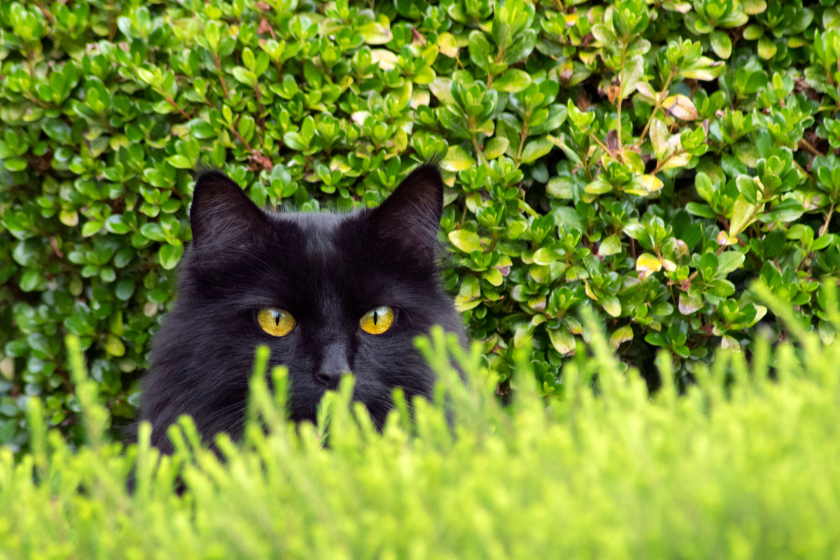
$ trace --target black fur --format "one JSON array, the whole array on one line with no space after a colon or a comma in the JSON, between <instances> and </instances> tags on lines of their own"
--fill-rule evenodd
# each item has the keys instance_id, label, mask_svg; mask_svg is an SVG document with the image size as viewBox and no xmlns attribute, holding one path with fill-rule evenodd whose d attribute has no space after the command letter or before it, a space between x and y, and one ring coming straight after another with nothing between
<instances>
[{"instance_id":1,"label":"black fur","mask_svg":"<svg viewBox=\"0 0 840 560\"><path fill-rule=\"evenodd\" d=\"M354 399L364 403L380 427L391 406L390 392L395 387L403 387L407 396L430 396L435 378L411 341L437 323L464 339L463 323L441 285L436 261L437 236L443 203L443 183L435 165L418 166L379 208L344 214L266 212L259 209L232 180L219 171L202 172L197 179L191 213L193 241L179 268L179 298L154 338L150 370L144 380L139 419L152 422L152 444L169 453L172 448L165 431L181 414L190 414L207 442L217 431L239 438L244 423L248 384L257 344L269 345L272 365L286 364L290 372L289 415L294 421L315 420L317 403L340 371L351 370L356 378ZM289 311L297 321L296 330L278 339L263 332L256 319L258 309L275 306ZM377 336L362 332L358 320L372 308L384 305L394 308L395 320L389 331Z\"/></svg>"}]
</instances>

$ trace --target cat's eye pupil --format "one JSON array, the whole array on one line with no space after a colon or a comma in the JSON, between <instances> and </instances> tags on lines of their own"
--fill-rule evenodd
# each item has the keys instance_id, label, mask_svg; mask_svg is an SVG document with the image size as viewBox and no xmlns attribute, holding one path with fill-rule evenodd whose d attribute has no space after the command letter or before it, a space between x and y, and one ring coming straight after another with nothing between
<instances>
[{"instance_id":1,"label":"cat's eye pupil","mask_svg":"<svg viewBox=\"0 0 840 560\"><path fill-rule=\"evenodd\" d=\"M373 322L375 326L377 324L378 314L376 311L374 311L373 316Z\"/></svg>"}]
</instances>

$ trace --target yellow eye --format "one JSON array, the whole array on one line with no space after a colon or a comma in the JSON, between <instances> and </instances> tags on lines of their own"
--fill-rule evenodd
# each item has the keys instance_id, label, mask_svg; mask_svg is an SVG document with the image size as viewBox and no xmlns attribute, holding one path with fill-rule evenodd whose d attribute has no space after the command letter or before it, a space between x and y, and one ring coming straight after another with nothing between
<instances>
[{"instance_id":1,"label":"yellow eye","mask_svg":"<svg viewBox=\"0 0 840 560\"><path fill-rule=\"evenodd\" d=\"M258 320L260 325L265 332L276 337L281 337L290 333L296 327L296 322L292 315L286 311L278 308L264 308L259 311L258 316Z\"/></svg>"},{"instance_id":2,"label":"yellow eye","mask_svg":"<svg viewBox=\"0 0 840 560\"><path fill-rule=\"evenodd\" d=\"M360 321L361 328L367 333L377 335L386 332L390 327L394 319L394 314L392 308L385 306L381 306L370 311L363 316Z\"/></svg>"}]
</instances>

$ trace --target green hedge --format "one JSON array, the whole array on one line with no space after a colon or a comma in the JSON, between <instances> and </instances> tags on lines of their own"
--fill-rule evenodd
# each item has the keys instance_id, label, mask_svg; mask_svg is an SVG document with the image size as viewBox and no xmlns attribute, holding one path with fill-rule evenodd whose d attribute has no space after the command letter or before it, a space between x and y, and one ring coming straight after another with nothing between
<instances>
[{"instance_id":1,"label":"green hedge","mask_svg":"<svg viewBox=\"0 0 840 560\"><path fill-rule=\"evenodd\" d=\"M840 272L834 211L840 196L840 169L833 151L840 146L839 11L833 0L802 7L802 0L617 0L607 3L576 0L468 0L319 3L302 0L93 0L0 2L0 442L18 449L27 442L24 411L29 398L40 395L47 421L79 439L78 408L61 343L65 333L79 336L101 397L117 419L132 417L138 398L137 376L147 364L150 337L173 300L174 270L190 237L187 214L192 185L189 169L201 161L225 168L259 204L344 209L379 203L415 164L442 154L448 188L442 228L453 250L453 265L445 279L501 382L501 393L509 392L514 350L532 339L532 368L544 394L564 391L558 368L591 333L574 317L585 302L602 311L611 343L623 360L640 365L655 384L651 363L656 347L670 351L681 384L710 359L715 347L750 348L760 320L782 338L787 335L747 289L760 276L829 342L835 335L815 286Z\"/></svg>"},{"instance_id":2,"label":"green hedge","mask_svg":"<svg viewBox=\"0 0 840 560\"><path fill-rule=\"evenodd\" d=\"M591 360L584 348L562 368L567 398L555 400L548 411L536 392L526 354L517 355L515 379L524 379L510 409L499 407L493 376L481 368L481 348L468 355L452 340L449 345L474 383L466 391L448 361L440 331L423 347L441 374L441 390L451 394L453 430L442 407L419 404L412 424L406 415L392 414L382 434L376 432L362 407L354 422L346 405L349 383L327 397L319 430L308 424L300 428L282 423L283 392L273 400L266 389L265 369L252 379L253 415L272 427L268 436L253 422L240 449L224 436L218 440L227 462L195 444L201 440L187 420L172 428L177 451L159 462L156 450L148 448L149 425L141 429L141 444L126 452L102 438L108 411L95 403L97 383L85 381L78 352L77 393L82 403L90 444L73 451L58 431L47 432L40 399L29 400L33 452L17 462L9 449L0 449L0 557L5 559L276 558L486 559L579 558L601 559L714 558L836 558L840 550L840 440L836 436L840 415L839 345L823 346L817 336L794 324L793 333L804 336L800 350L785 342L772 350L766 339L757 340L751 368L743 356L725 351L708 367L697 368L698 383L678 399L670 359L659 362L665 383L653 402L636 370L624 374L590 312L583 323L591 330ZM136 494L125 492L126 473L136 467ZM179 473L186 487L180 496L172 491ZM284 372L275 371L276 387L284 387ZM590 381L597 374L600 390L595 392Z\"/></svg>"}]
</instances>

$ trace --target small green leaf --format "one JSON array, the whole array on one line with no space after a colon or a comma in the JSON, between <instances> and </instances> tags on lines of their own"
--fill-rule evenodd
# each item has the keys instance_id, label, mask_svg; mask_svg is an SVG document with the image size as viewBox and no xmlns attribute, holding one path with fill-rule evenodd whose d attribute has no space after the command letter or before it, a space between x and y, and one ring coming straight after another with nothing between
<instances>
[{"instance_id":1,"label":"small green leaf","mask_svg":"<svg viewBox=\"0 0 840 560\"><path fill-rule=\"evenodd\" d=\"M600 302L603 308L610 316L614 317L618 317L621 315L622 309L620 302L616 296L609 295L605 295L600 298Z\"/></svg>"},{"instance_id":2,"label":"small green leaf","mask_svg":"<svg viewBox=\"0 0 840 560\"><path fill-rule=\"evenodd\" d=\"M621 89L622 99L627 98L635 89L644 75L644 58L640 55L636 55L629 60L626 64L623 71Z\"/></svg>"},{"instance_id":3,"label":"small green leaf","mask_svg":"<svg viewBox=\"0 0 840 560\"><path fill-rule=\"evenodd\" d=\"M770 59L774 57L777 51L777 46L772 38L764 36L760 39L758 43L758 53L761 58L766 60Z\"/></svg>"},{"instance_id":4,"label":"small green leaf","mask_svg":"<svg viewBox=\"0 0 840 560\"><path fill-rule=\"evenodd\" d=\"M531 81L529 74L522 70L516 69L509 69L500 77L493 82L493 88L499 91L514 93L519 92L527 88Z\"/></svg>"},{"instance_id":5,"label":"small green leaf","mask_svg":"<svg viewBox=\"0 0 840 560\"><path fill-rule=\"evenodd\" d=\"M468 43L470 58L474 64L480 68L487 70L493 56L493 49L485 34L479 30L475 30L470 33L469 38L469 45Z\"/></svg>"},{"instance_id":6,"label":"small green leaf","mask_svg":"<svg viewBox=\"0 0 840 560\"><path fill-rule=\"evenodd\" d=\"M601 24L597 24L592 27L591 31L594 37L605 46L608 47L615 45L617 43L618 39L613 30L605 25Z\"/></svg>"},{"instance_id":7,"label":"small green leaf","mask_svg":"<svg viewBox=\"0 0 840 560\"><path fill-rule=\"evenodd\" d=\"M584 191L588 193L597 195L611 192L613 190L613 186L600 177L596 177L594 181L591 182L584 187Z\"/></svg>"},{"instance_id":8,"label":"small green leaf","mask_svg":"<svg viewBox=\"0 0 840 560\"><path fill-rule=\"evenodd\" d=\"M557 253L547 248L543 247L535 251L533 257L534 262L540 265L548 265L558 260L561 257Z\"/></svg>"},{"instance_id":9,"label":"small green leaf","mask_svg":"<svg viewBox=\"0 0 840 560\"><path fill-rule=\"evenodd\" d=\"M39 270L33 269L28 269L21 275L19 287L24 292L31 292L37 289L42 280L42 276Z\"/></svg>"},{"instance_id":10,"label":"small green leaf","mask_svg":"<svg viewBox=\"0 0 840 560\"><path fill-rule=\"evenodd\" d=\"M166 269L169 270L173 269L179 262L183 254L184 248L182 244L177 246L166 244L160 248L159 254L161 266Z\"/></svg>"},{"instance_id":11,"label":"small green leaf","mask_svg":"<svg viewBox=\"0 0 840 560\"><path fill-rule=\"evenodd\" d=\"M252 87L256 84L257 80L257 76L252 72L242 67L237 67L233 69L233 74L236 80L244 84Z\"/></svg>"},{"instance_id":12,"label":"small green leaf","mask_svg":"<svg viewBox=\"0 0 840 560\"><path fill-rule=\"evenodd\" d=\"M574 336L567 330L563 328L558 329L548 329L549 338L555 350L562 355L568 355L574 352L576 346Z\"/></svg>"},{"instance_id":13,"label":"small green leaf","mask_svg":"<svg viewBox=\"0 0 840 560\"><path fill-rule=\"evenodd\" d=\"M718 255L718 263L716 271L716 275L719 276L724 277L731 272L741 267L745 260L745 255L739 251L726 251Z\"/></svg>"},{"instance_id":14,"label":"small green leaf","mask_svg":"<svg viewBox=\"0 0 840 560\"><path fill-rule=\"evenodd\" d=\"M554 146L547 136L543 136L543 137L533 140L527 143L522 152L520 163L530 163L548 154Z\"/></svg>"},{"instance_id":15,"label":"small green leaf","mask_svg":"<svg viewBox=\"0 0 840 560\"><path fill-rule=\"evenodd\" d=\"M176 155L170 156L167 160L172 166L181 169L191 169L193 166L188 158L182 155L178 154Z\"/></svg>"},{"instance_id":16,"label":"small green leaf","mask_svg":"<svg viewBox=\"0 0 840 560\"><path fill-rule=\"evenodd\" d=\"M712 219L714 219L716 216L715 212L706 204L691 202L686 204L686 211L690 214L701 217Z\"/></svg>"},{"instance_id":17,"label":"small green leaf","mask_svg":"<svg viewBox=\"0 0 840 560\"><path fill-rule=\"evenodd\" d=\"M459 293L455 299L455 307L460 312L467 311L476 307L481 304L481 293L478 279L473 275L464 276L459 289Z\"/></svg>"},{"instance_id":18,"label":"small green leaf","mask_svg":"<svg viewBox=\"0 0 840 560\"><path fill-rule=\"evenodd\" d=\"M124 278L117 283L115 290L115 294L117 298L123 301L129 300L135 291L135 281L131 278Z\"/></svg>"},{"instance_id":19,"label":"small green leaf","mask_svg":"<svg viewBox=\"0 0 840 560\"><path fill-rule=\"evenodd\" d=\"M9 171L16 172L23 171L27 166L27 159L19 157L15 158L6 159L4 163L5 169Z\"/></svg>"},{"instance_id":20,"label":"small green leaf","mask_svg":"<svg viewBox=\"0 0 840 560\"><path fill-rule=\"evenodd\" d=\"M756 205L750 203L742 196L738 196L735 202L730 223L729 237L735 238L752 223L756 214Z\"/></svg>"},{"instance_id":21,"label":"small green leaf","mask_svg":"<svg viewBox=\"0 0 840 560\"><path fill-rule=\"evenodd\" d=\"M43 123L42 127L46 135L62 144L67 144L71 143L71 129L69 125L60 119L48 119Z\"/></svg>"},{"instance_id":22,"label":"small green leaf","mask_svg":"<svg viewBox=\"0 0 840 560\"><path fill-rule=\"evenodd\" d=\"M622 249L621 239L616 235L611 235L603 240L599 246L598 251L598 256L608 256L620 253Z\"/></svg>"},{"instance_id":23,"label":"small green leaf","mask_svg":"<svg viewBox=\"0 0 840 560\"><path fill-rule=\"evenodd\" d=\"M217 132L210 123L202 120L193 120L190 125L190 132L195 138L202 139L211 139L217 137Z\"/></svg>"},{"instance_id":24,"label":"small green leaf","mask_svg":"<svg viewBox=\"0 0 840 560\"><path fill-rule=\"evenodd\" d=\"M85 223L82 228L81 233L83 237L88 237L94 235L100 231L104 224L101 221L92 220Z\"/></svg>"}]
</instances>

